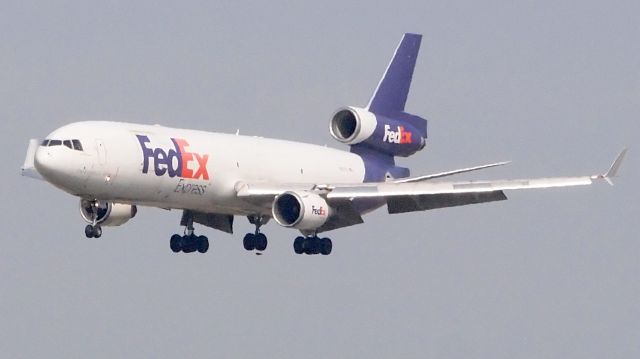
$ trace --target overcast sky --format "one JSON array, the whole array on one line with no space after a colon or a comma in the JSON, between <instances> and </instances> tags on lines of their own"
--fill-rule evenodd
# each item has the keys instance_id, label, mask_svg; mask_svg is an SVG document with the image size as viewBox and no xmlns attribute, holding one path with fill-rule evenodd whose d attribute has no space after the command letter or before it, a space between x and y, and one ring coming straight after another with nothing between
<instances>
[{"instance_id":1,"label":"overcast sky","mask_svg":"<svg viewBox=\"0 0 640 359\"><path fill-rule=\"evenodd\" d=\"M272 1L243 4L233 1L200 2L114 1L95 3L84 1L5 1L0 12L0 126L4 158L0 255L0 351L2 357L155 357L253 357L632 358L640 357L640 198L639 194L640 80L640 2L479 1L395 1L377 5L340 0L313 3ZM176 255L169 250L169 236L180 231L180 212L141 208L137 217L122 227L106 228L101 239L85 239L77 200L46 183L18 176L29 138L42 138L59 126L81 119L112 119L225 132L236 132L310 142L347 149L330 138L327 127L330 114L341 105L365 105L404 31L425 34L406 110L430 118L427 149L401 162L417 175L509 159L511 165L461 177L484 179L593 174L604 171L623 146L631 148L614 187L603 184L587 187L506 193L510 201L392 216L381 210L365 217L366 224L329 233L335 244L331 256L295 256L291 244L297 233L270 222L263 230L271 240L263 257L243 250L241 237L252 228L244 218L237 218L234 236L198 226L197 232L209 236L212 246L208 254Z\"/></svg>"}]
</instances>

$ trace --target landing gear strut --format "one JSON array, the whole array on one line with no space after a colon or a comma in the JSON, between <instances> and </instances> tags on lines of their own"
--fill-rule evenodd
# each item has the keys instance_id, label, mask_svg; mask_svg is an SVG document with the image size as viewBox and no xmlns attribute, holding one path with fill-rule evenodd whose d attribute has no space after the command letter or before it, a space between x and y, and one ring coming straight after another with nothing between
<instances>
[{"instance_id":1,"label":"landing gear strut","mask_svg":"<svg viewBox=\"0 0 640 359\"><path fill-rule=\"evenodd\" d=\"M181 252L190 253L197 251L200 253L206 253L209 248L209 242L207 236L198 236L194 234L193 219L190 213L185 210L183 214L183 217L181 222L185 227L184 235L175 234L171 236L170 245L171 250L175 253Z\"/></svg>"},{"instance_id":2,"label":"landing gear strut","mask_svg":"<svg viewBox=\"0 0 640 359\"><path fill-rule=\"evenodd\" d=\"M327 238L320 238L316 235L305 237L300 236L295 239L293 245L295 254L302 254L313 255L317 254L328 255L332 252L332 243L331 239Z\"/></svg>"},{"instance_id":3,"label":"landing gear strut","mask_svg":"<svg viewBox=\"0 0 640 359\"><path fill-rule=\"evenodd\" d=\"M246 234L243 239L243 245L246 251L251 251L256 250L260 252L264 251L268 245L268 241L266 235L260 232L260 227L268 222L269 218L259 215L253 215L248 217L250 223L256 226L255 232Z\"/></svg>"}]
</instances>

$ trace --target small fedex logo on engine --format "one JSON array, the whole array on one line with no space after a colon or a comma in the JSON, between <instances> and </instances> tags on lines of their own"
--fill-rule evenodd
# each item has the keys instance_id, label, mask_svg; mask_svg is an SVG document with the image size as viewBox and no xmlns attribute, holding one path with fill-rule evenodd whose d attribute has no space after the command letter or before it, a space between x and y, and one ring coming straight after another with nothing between
<instances>
[{"instance_id":1,"label":"small fedex logo on engine","mask_svg":"<svg viewBox=\"0 0 640 359\"><path fill-rule=\"evenodd\" d=\"M154 148L147 145L151 142L147 135L136 135L142 149L143 161L142 173L149 173L150 161L153 160L153 170L156 176L162 176L166 174L170 177L178 177L192 179L198 179L209 180L209 175L207 170L208 154L202 154L188 151L189 144L185 139L171 138L174 147L165 151L162 147Z\"/></svg>"},{"instance_id":2,"label":"small fedex logo on engine","mask_svg":"<svg viewBox=\"0 0 640 359\"><path fill-rule=\"evenodd\" d=\"M402 126L397 126L397 131L392 131L390 125L384 124L384 132L383 141L390 143L403 144L412 143L412 132L408 131Z\"/></svg>"},{"instance_id":3,"label":"small fedex logo on engine","mask_svg":"<svg viewBox=\"0 0 640 359\"><path fill-rule=\"evenodd\" d=\"M326 210L323 206L317 207L312 205L311 209L311 213L315 215L324 216L328 215Z\"/></svg>"}]
</instances>

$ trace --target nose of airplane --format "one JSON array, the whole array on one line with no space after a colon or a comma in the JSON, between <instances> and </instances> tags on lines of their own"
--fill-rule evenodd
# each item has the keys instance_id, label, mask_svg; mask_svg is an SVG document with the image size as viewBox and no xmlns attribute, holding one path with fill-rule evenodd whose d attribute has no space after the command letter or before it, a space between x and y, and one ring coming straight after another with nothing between
<instances>
[{"instance_id":1,"label":"nose of airplane","mask_svg":"<svg viewBox=\"0 0 640 359\"><path fill-rule=\"evenodd\" d=\"M54 170L54 166L52 166L52 161L50 152L43 147L39 147L36 151L34 158L34 165L37 171L42 175L46 177L48 175Z\"/></svg>"},{"instance_id":2,"label":"nose of airplane","mask_svg":"<svg viewBox=\"0 0 640 359\"><path fill-rule=\"evenodd\" d=\"M55 151L49 148L40 146L37 150L34 157L34 166L39 173L46 179L52 183L56 183L62 180L63 182L65 175L65 162L59 154L54 153Z\"/></svg>"}]
</instances>

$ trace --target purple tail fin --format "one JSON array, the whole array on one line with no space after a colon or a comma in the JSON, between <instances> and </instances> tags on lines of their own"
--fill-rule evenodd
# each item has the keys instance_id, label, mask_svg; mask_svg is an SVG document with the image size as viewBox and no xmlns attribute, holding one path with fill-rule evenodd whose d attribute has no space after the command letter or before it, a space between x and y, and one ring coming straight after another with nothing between
<instances>
[{"instance_id":1,"label":"purple tail fin","mask_svg":"<svg viewBox=\"0 0 640 359\"><path fill-rule=\"evenodd\" d=\"M427 136L427 121L420 117L405 112L405 107L417 58L421 43L422 35L406 33L399 44L387 68L371 98L365 110L375 115L376 121L375 129L370 137L363 141L352 145L350 150L364 158L366 169L366 176L365 181L382 181L387 175L395 178L409 176L409 169L395 166L394 156L407 157L422 149Z\"/></svg>"},{"instance_id":2,"label":"purple tail fin","mask_svg":"<svg viewBox=\"0 0 640 359\"><path fill-rule=\"evenodd\" d=\"M422 35L406 33L403 37L395 52L393 57L373 94L367 107L370 112L382 114L391 114L404 111L405 105L408 95L415 65L421 42Z\"/></svg>"}]
</instances>

